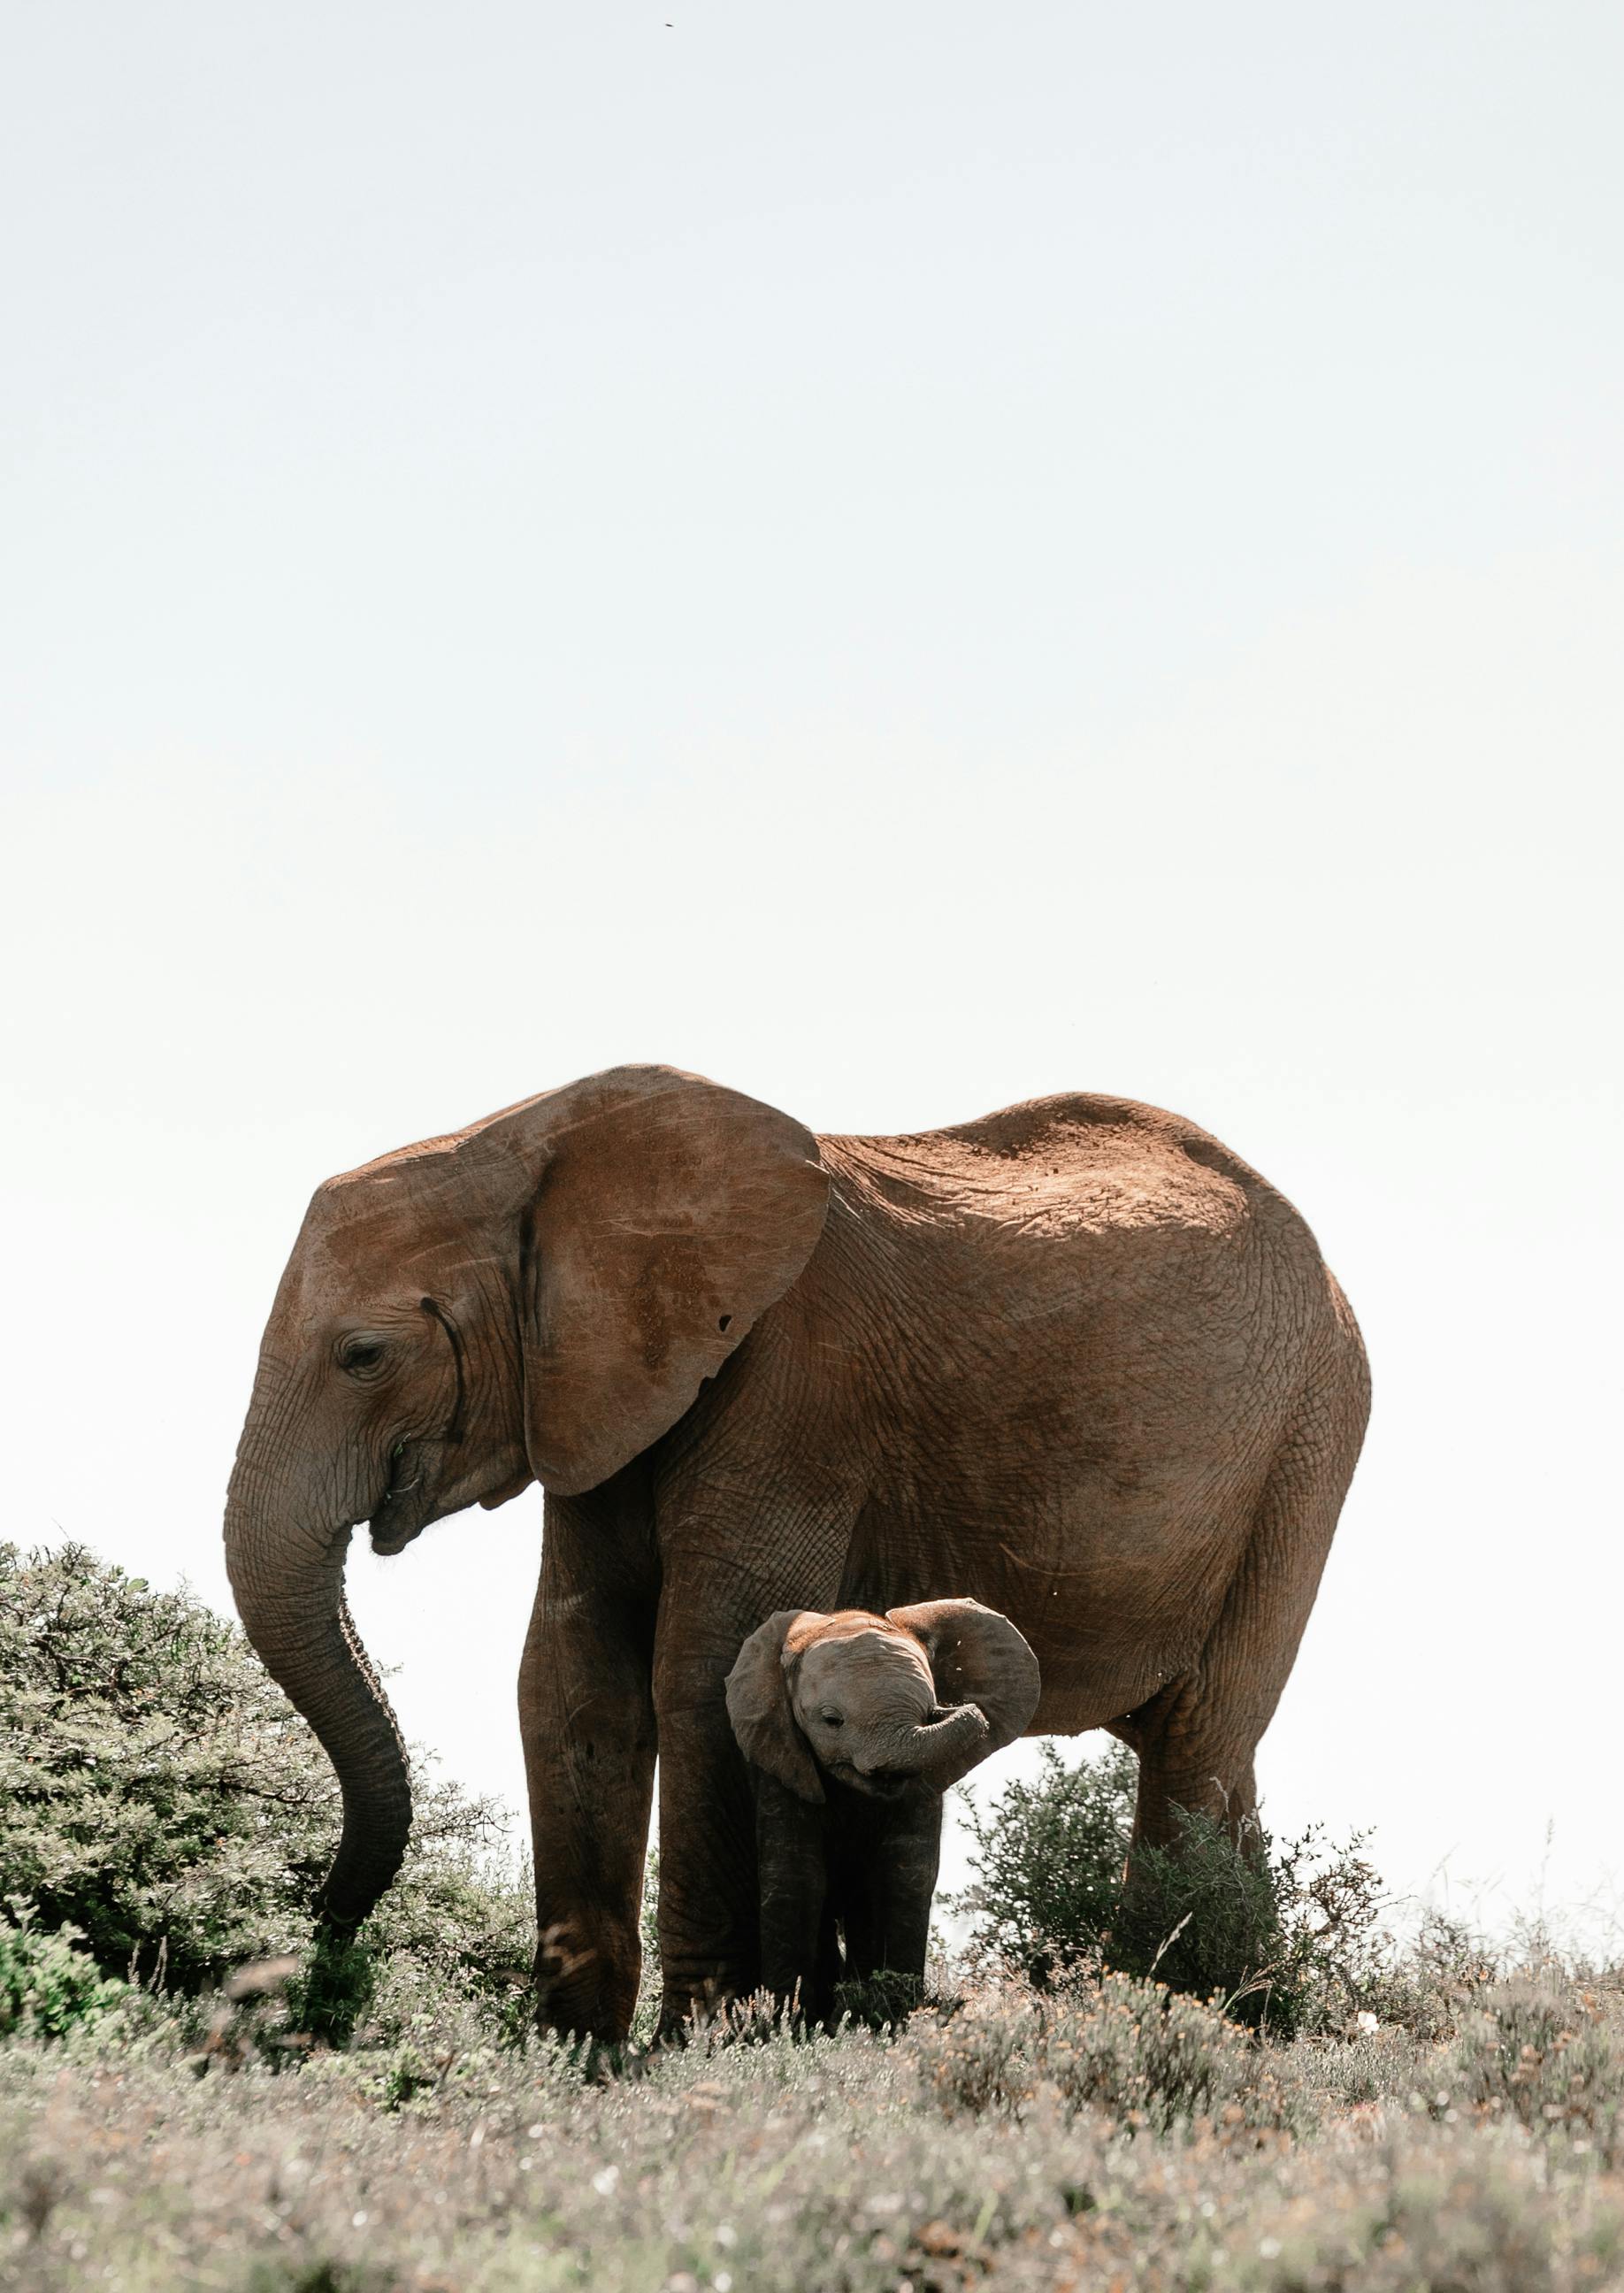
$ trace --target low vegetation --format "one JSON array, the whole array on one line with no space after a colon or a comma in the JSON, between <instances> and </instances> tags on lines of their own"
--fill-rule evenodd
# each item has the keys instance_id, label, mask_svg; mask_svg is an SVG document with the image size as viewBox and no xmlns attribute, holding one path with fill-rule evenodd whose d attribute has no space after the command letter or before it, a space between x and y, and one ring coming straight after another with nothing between
<instances>
[{"instance_id":1,"label":"low vegetation","mask_svg":"<svg viewBox=\"0 0 1624 2293\"><path fill-rule=\"evenodd\" d=\"M527 1912L519 1879L493 1862L488 1811L445 1791L400 1900L338 1968L313 1962L301 1905L335 1821L323 1762L222 1622L72 1552L0 1558L0 2285L40 2293L101 2285L133 2293L941 2293L968 2287L1274 2293L1567 2293L1624 2283L1624 1980L1541 1957L1507 1967L1458 1931L1434 1924L1402 1949L1382 1934L1376 1882L1358 1847L1232 1845L1198 1829L1128 1903L1118 1884L1132 1762L1047 1760L1037 1778L978 1814L967 1953L934 1969L930 2003L901 2021L855 2014L836 2033L794 2032L758 2004L690 2030L686 2046L606 2062L530 2032L521 1981ZM343 2013L312 2011L312 1972L343 1993Z\"/></svg>"},{"instance_id":2,"label":"low vegetation","mask_svg":"<svg viewBox=\"0 0 1624 2293\"><path fill-rule=\"evenodd\" d=\"M1401 1964L1383 1927L1383 1887L1360 1836L1337 1845L1316 1828L1283 1845L1253 1822L1239 1838L1214 1820L1179 1811L1180 1837L1175 1849L1140 1848L1131 1887L1123 1884L1136 1794L1136 1760L1122 1745L1100 1756L1067 1759L1046 1742L1035 1779L1012 1783L985 1811L972 1802L967 1817L974 1844L975 1880L950 1906L968 1921L972 1960L1023 1980L1037 1989L1106 1967L1151 1978L1204 1999L1221 1997L1232 2019L1281 2038L1343 2028L1361 2012L1413 2021L1421 1994L1435 1995L1436 1981L1469 1979L1477 1960L1469 1934L1433 1919L1415 1952Z\"/></svg>"},{"instance_id":3,"label":"low vegetation","mask_svg":"<svg viewBox=\"0 0 1624 2293\"><path fill-rule=\"evenodd\" d=\"M249 2031L199 2054L173 2029L99 2022L53 2040L42 2029L0 2047L0 2281L32 2293L99 2284L144 2293L209 2287L258 2293L504 2293L509 2289L594 2288L594 2293L902 2293L981 2286L1410 2293L1425 2287L1563 2292L1624 2282L1624 2187L1618 2115L1624 2094L1624 1998L1548 1967L1483 1989L1443 2041L1395 2025L1274 2043L1161 1986L1113 1974L1040 1995L1004 1980L916 2014L901 2031L798 2038L780 2027L742 2045L717 2028L610 2076L553 2045L504 2043L468 2018L438 2016L411 2042L316 2052L279 2072Z\"/></svg>"},{"instance_id":4,"label":"low vegetation","mask_svg":"<svg viewBox=\"0 0 1624 2293\"><path fill-rule=\"evenodd\" d=\"M0 1544L0 1902L36 1940L0 1941L12 1961L66 1928L99 1972L171 2000L214 1989L234 1966L289 1952L307 1954L312 1933L306 1907L331 1860L340 1829L337 1787L326 1755L259 1665L240 1632L185 1591L159 1592L75 1544L33 1555ZM521 2015L533 1939L529 1883L503 1866L504 1828L492 1807L426 1775L418 1760L412 1848L404 1872L343 1966L319 1966L327 2010L350 2026L367 2012L378 2030L398 2026L412 1997L463 1998Z\"/></svg>"}]
</instances>

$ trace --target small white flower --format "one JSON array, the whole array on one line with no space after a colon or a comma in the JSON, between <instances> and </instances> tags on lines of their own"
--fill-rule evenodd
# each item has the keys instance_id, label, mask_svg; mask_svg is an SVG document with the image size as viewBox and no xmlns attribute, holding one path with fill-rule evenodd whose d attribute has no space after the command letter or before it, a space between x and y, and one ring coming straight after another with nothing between
<instances>
[{"instance_id":1,"label":"small white flower","mask_svg":"<svg viewBox=\"0 0 1624 2293\"><path fill-rule=\"evenodd\" d=\"M1357 2027L1361 2033L1369 2034L1376 2032L1379 2027L1378 2019L1374 2013L1368 2011L1361 2011L1356 2017Z\"/></svg>"},{"instance_id":2,"label":"small white flower","mask_svg":"<svg viewBox=\"0 0 1624 2293\"><path fill-rule=\"evenodd\" d=\"M619 2168L617 2165L611 2164L593 2176L592 2187L600 2196L608 2197L612 2195L618 2187L620 2177Z\"/></svg>"},{"instance_id":3,"label":"small white flower","mask_svg":"<svg viewBox=\"0 0 1624 2293\"><path fill-rule=\"evenodd\" d=\"M733 2281L730 2272L723 2270L716 2273L714 2277L713 2282L717 2293L731 2293Z\"/></svg>"},{"instance_id":4,"label":"small white flower","mask_svg":"<svg viewBox=\"0 0 1624 2293\"><path fill-rule=\"evenodd\" d=\"M715 2242L725 2248L732 2247L737 2241L737 2232L730 2223L723 2222L718 2225L715 2232Z\"/></svg>"},{"instance_id":5,"label":"small white flower","mask_svg":"<svg viewBox=\"0 0 1624 2293\"><path fill-rule=\"evenodd\" d=\"M1273 2237L1265 2237L1259 2241L1258 2249L1260 2257L1265 2259L1272 2259L1278 2257L1282 2249L1280 2240Z\"/></svg>"},{"instance_id":6,"label":"small white flower","mask_svg":"<svg viewBox=\"0 0 1624 2293\"><path fill-rule=\"evenodd\" d=\"M366 2210L358 2210L352 2216L352 2225L357 2228L364 2227L368 2223L368 2216Z\"/></svg>"},{"instance_id":7,"label":"small white flower","mask_svg":"<svg viewBox=\"0 0 1624 2293\"><path fill-rule=\"evenodd\" d=\"M538 2140L544 2135L545 2128L543 2123L538 2122L527 2127L527 2138L533 2140Z\"/></svg>"}]
</instances>

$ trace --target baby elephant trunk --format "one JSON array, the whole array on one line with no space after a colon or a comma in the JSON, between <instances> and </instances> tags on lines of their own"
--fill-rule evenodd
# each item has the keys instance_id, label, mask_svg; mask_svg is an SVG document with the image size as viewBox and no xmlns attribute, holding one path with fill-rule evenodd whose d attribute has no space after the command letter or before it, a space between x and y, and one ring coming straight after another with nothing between
<instances>
[{"instance_id":1,"label":"baby elephant trunk","mask_svg":"<svg viewBox=\"0 0 1624 2293\"><path fill-rule=\"evenodd\" d=\"M943 1793L972 1769L987 1752L990 1730L986 1717L977 1706L967 1703L947 1711L941 1717L921 1724L910 1733L906 1765L928 1788Z\"/></svg>"}]
</instances>

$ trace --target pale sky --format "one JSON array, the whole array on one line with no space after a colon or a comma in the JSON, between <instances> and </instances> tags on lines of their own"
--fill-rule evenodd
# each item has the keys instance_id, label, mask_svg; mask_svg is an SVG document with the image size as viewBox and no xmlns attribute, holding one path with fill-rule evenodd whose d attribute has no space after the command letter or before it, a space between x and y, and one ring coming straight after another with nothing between
<instances>
[{"instance_id":1,"label":"pale sky","mask_svg":"<svg viewBox=\"0 0 1624 2293\"><path fill-rule=\"evenodd\" d=\"M25 1544L66 1535L224 1605L220 1505L273 1284L319 1179L607 1064L651 1058L701 1070L828 1130L914 1130L1066 1087L1159 1101L1213 1129L1304 1210L1363 1321L1377 1386L1371 1434L1297 1671L1259 1766L1275 1828L1366 1826L1394 1884L1531 1894L1571 1906L1624 1873L1620 1761L1616 945L1620 698L1624 19L1612 4L77 4L12 10L0 53L0 750L8 782L4 913L11 1484L2 1533ZM513 1683L537 1560L535 1493L448 1522L393 1562L355 1553L351 1600L410 1733L471 1785L521 1795Z\"/></svg>"}]
</instances>

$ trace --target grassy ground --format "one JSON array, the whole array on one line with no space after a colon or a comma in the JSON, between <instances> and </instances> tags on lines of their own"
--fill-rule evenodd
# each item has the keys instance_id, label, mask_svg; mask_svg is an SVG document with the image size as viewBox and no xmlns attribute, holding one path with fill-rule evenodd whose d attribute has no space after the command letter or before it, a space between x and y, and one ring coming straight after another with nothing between
<instances>
[{"instance_id":1,"label":"grassy ground","mask_svg":"<svg viewBox=\"0 0 1624 2293\"><path fill-rule=\"evenodd\" d=\"M247 2030L228 2029L206 2053L167 2023L109 2022L60 2043L0 2046L0 2282L39 2293L84 2286L333 2293L591 2287L594 2293L795 2293L968 2287L1130 2289L1575 2289L1624 2285L1624 1991L1550 1968L1438 1998L1416 1992L1402 2022L1277 2046L1235 2030L1211 2010L1117 1977L1046 1998L998 1984L971 1990L955 2010L924 2009L897 2035L695 2044L596 2082L563 2053L496 2046L473 2022L441 2021L410 2045L266 2064Z\"/></svg>"},{"instance_id":2,"label":"grassy ground","mask_svg":"<svg viewBox=\"0 0 1624 2293\"><path fill-rule=\"evenodd\" d=\"M808 2042L749 2022L606 2073L528 2035L530 1891L500 1860L493 1812L447 1787L420 1788L411 1859L354 1949L312 1955L308 1899L332 1856L339 1814L332 1770L230 1624L72 1546L31 1556L0 1543L0 2286L36 2293L110 2286L135 2293L485 2293L583 2286L602 2293L942 2293L959 2288L1479 2293L1624 2286L1624 1977L1580 1975L1532 1940L1533 1970L1507 1977L1466 1931L1434 1917L1402 1949L1383 1932L1384 1891L1359 1842L1248 1843L1191 1820L1173 1857L1139 1856L1135 1897L1121 1891L1137 1781L1129 1753L1045 1760L979 1819L964 1949L1000 1979L940 1973L938 1998L892 2038L860 2028ZM1177 1981L1177 1992L1096 1972L1107 1956ZM1239 2022L1195 2001L1221 1984Z\"/></svg>"}]
</instances>

